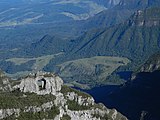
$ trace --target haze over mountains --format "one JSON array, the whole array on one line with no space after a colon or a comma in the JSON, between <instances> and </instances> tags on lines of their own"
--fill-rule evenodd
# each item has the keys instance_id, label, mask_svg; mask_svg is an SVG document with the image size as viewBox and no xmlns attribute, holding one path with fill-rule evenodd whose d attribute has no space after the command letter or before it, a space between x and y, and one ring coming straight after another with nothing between
<instances>
[{"instance_id":1,"label":"haze over mountains","mask_svg":"<svg viewBox=\"0 0 160 120\"><path fill-rule=\"evenodd\" d=\"M61 1L53 0L54 1L47 0L43 0L39 1L35 0L31 1L27 0L20 0L22 1L16 0L13 1L9 0L2 0L0 6L0 13L1 21L0 19L1 33L1 37L0 41L2 42L1 47L1 48L5 49L21 47L25 44L29 44L40 39L45 35L47 34L56 35L60 36L64 38L73 38L82 31L84 30L80 30L82 25L81 24L82 20L91 17L100 12L104 10L117 4L119 3L116 1L108 1L108 2L104 0L97 1L97 0L92 1L92 0L85 1L65 0ZM14 45L13 39L18 44Z\"/></svg>"},{"instance_id":2,"label":"haze over mountains","mask_svg":"<svg viewBox=\"0 0 160 120\"><path fill-rule=\"evenodd\" d=\"M78 36L88 29L98 27L112 26L112 25L120 23L127 19L130 15L134 13L135 10L139 9L143 9L149 6L158 5L160 1L142 1L144 2L138 0L134 1L130 1L110 0L109 1L103 0L90 0L84 1L64 0L60 2L56 0L48 0L44 1L44 0L39 1L35 0L32 1L28 0L14 0L14 2L10 0L2 0L0 6L1 4L0 13L0 17L1 39L0 39L3 43L0 48L8 48L8 45L10 48L21 47L24 43L28 44L41 38L46 34L55 35L61 36L65 38L75 38L75 36ZM16 47L12 41L13 39L17 41ZM6 46L5 41L9 41ZM11 33L8 37L7 33Z\"/></svg>"},{"instance_id":3,"label":"haze over mountains","mask_svg":"<svg viewBox=\"0 0 160 120\"><path fill-rule=\"evenodd\" d=\"M159 50L159 32L160 10L158 6L160 3L159 1L138 1L140 0L128 1L123 0L121 1L101 1L77 1L71 0L67 1L22 1L18 9L9 9L9 11L3 11L1 16L6 15L5 19L2 19L1 25L8 25L4 30L4 26L1 28L2 32L2 46L1 59L2 57L0 68L10 74L15 74L22 71L25 73L29 71L38 70L54 71L58 74L63 76L65 80L71 82L76 81L82 84L92 85L94 83L109 84L121 84L123 80L118 78L116 81L112 80L112 82L107 81L108 75L104 76L107 66L106 66L111 59L106 58L106 62L98 62L102 60L98 56L114 56L118 57L117 59L126 59L133 62L124 68L125 69L133 70L137 68L145 59ZM78 66L81 66L81 60L85 59L89 62L87 66L83 63L83 70ZM115 69L107 69L110 76L117 68ZM68 73L63 73L62 70L61 65L65 65L64 70L68 71ZM67 12L73 13L72 17L68 14L61 14L67 11ZM6 49L11 45L13 49L6 52ZM39 66L40 60L44 61L46 62L36 69ZM92 63L94 56L96 56L96 61L93 65ZM87 14L89 18L84 18L83 14ZM115 60L114 65L118 64L120 61ZM131 62L120 62L125 65ZM79 74L72 74L75 70ZM102 82L94 82L97 80L99 81L100 77ZM80 19L75 19L75 16L82 18ZM14 27L9 23L13 23L15 22ZM93 66L91 70L87 68ZM126 16L121 17L123 13ZM24 20L28 22L23 24ZM97 71L91 73L88 71ZM7 35L9 31L11 35ZM16 45L12 44L16 41ZM89 73L92 77L88 77ZM31 18L36 18L36 19L31 20ZM39 15L43 16L37 18ZM83 58L90 58L89 60ZM69 77L67 74L71 74ZM5 44L7 45L5 49Z\"/></svg>"},{"instance_id":4,"label":"haze over mountains","mask_svg":"<svg viewBox=\"0 0 160 120\"><path fill-rule=\"evenodd\" d=\"M117 91L109 90L104 97L103 103L111 107L115 107L130 119L158 120L160 118L158 109L159 105L159 87L159 54L154 54L160 51L160 0L60 0L0 0L0 68L8 75L16 79L25 75L31 72L43 71L54 72L63 78L65 84L69 86L85 89L89 89L100 86L116 86Z\"/></svg>"},{"instance_id":5,"label":"haze over mountains","mask_svg":"<svg viewBox=\"0 0 160 120\"><path fill-rule=\"evenodd\" d=\"M145 56L146 52L148 55L150 51L152 55L155 52L154 49L157 50L159 49L159 38L160 14L160 9L158 8L149 8L143 11L140 10L136 12L126 21L121 24L116 25L112 27L104 29L98 29L93 31L93 30L88 32L77 40L74 47L71 52L73 55L77 54L81 56L85 56L104 55L118 55L125 56L132 59L136 57Z\"/></svg>"},{"instance_id":6,"label":"haze over mountains","mask_svg":"<svg viewBox=\"0 0 160 120\"><path fill-rule=\"evenodd\" d=\"M84 0L86 1L80 0L64 0L60 1L56 0L39 0L41 1L35 0L3 0L1 1L0 2L0 30L1 36L0 41L4 43L0 45L2 49L5 49L21 47L25 44L30 44L30 43L38 40L47 34L54 35L62 36L64 38L73 38L83 32L83 28L82 28L84 21L85 20L96 15L96 14L108 9L119 3L118 1L113 0L109 1L101 0ZM17 42L16 46L13 41L13 40ZM10 33L10 35L7 34ZM7 43L5 42L8 41Z\"/></svg>"}]
</instances>

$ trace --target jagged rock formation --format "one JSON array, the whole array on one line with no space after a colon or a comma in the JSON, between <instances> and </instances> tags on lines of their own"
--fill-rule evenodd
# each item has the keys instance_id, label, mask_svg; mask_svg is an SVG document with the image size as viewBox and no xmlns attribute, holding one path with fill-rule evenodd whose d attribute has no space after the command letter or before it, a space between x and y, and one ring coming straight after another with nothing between
<instances>
[{"instance_id":1,"label":"jagged rock formation","mask_svg":"<svg viewBox=\"0 0 160 120\"><path fill-rule=\"evenodd\" d=\"M0 91L4 91L2 92L7 91L11 91L12 90L9 80L10 79L6 77L2 71L0 71Z\"/></svg>"},{"instance_id":2,"label":"jagged rock formation","mask_svg":"<svg viewBox=\"0 0 160 120\"><path fill-rule=\"evenodd\" d=\"M130 25L135 26L135 25L138 26L145 26L149 27L156 26L160 26L159 12L160 12L159 8L153 8L155 9L149 8L151 9L147 9L143 11L144 10L137 10L130 20L128 21Z\"/></svg>"},{"instance_id":3,"label":"jagged rock formation","mask_svg":"<svg viewBox=\"0 0 160 120\"><path fill-rule=\"evenodd\" d=\"M118 120L126 120L128 119L114 109L109 109L104 106L105 105L95 103L93 97L85 93L75 90L64 85L63 84L63 80L54 74L48 73L39 72L35 74L30 74L30 75L24 78L22 78L21 82L16 85L14 84L12 88L13 88L11 93L7 92L4 94L10 94L10 96L7 96L2 94L0 97L4 99L8 99L4 97L7 97L12 100L12 102L4 101L2 100L4 102L3 103L0 101L0 119L19 119L17 120L26 119L38 119L65 120ZM13 100L11 99L16 99L18 100Z\"/></svg>"},{"instance_id":4,"label":"jagged rock formation","mask_svg":"<svg viewBox=\"0 0 160 120\"><path fill-rule=\"evenodd\" d=\"M149 58L148 62L147 60L145 64L141 66L141 68L137 71L140 72L152 72L158 70L160 70L160 54L159 53L155 54Z\"/></svg>"},{"instance_id":5,"label":"jagged rock formation","mask_svg":"<svg viewBox=\"0 0 160 120\"><path fill-rule=\"evenodd\" d=\"M15 88L19 88L21 92L28 92L35 93L41 95L50 94L57 95L55 94L61 90L62 83L63 85L63 80L57 76L54 75L49 73L44 73L46 74L39 72L35 74L31 74L26 78L22 79L21 83L18 85L13 87Z\"/></svg>"},{"instance_id":6,"label":"jagged rock formation","mask_svg":"<svg viewBox=\"0 0 160 120\"><path fill-rule=\"evenodd\" d=\"M3 119L8 117L14 114L17 118L18 117L20 112L20 109L16 109L12 108L14 109L0 109L0 119Z\"/></svg>"}]
</instances>

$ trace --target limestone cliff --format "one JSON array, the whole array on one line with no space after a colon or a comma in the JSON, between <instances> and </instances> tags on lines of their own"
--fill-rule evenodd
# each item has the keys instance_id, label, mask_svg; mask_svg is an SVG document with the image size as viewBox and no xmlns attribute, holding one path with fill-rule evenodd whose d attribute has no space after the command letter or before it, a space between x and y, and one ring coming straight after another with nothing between
<instances>
[{"instance_id":1,"label":"limestone cliff","mask_svg":"<svg viewBox=\"0 0 160 120\"><path fill-rule=\"evenodd\" d=\"M0 91L4 91L2 92L7 91L11 91L12 90L9 80L9 78L5 76L3 72L1 70L0 72Z\"/></svg>"},{"instance_id":2,"label":"limestone cliff","mask_svg":"<svg viewBox=\"0 0 160 120\"><path fill-rule=\"evenodd\" d=\"M144 26L149 27L156 26L160 26L160 11L158 7L157 8L155 7L153 8L149 8L142 11L143 10L139 10L135 12L135 14L131 17L132 18L128 20L128 23L133 26L141 26L139 27Z\"/></svg>"},{"instance_id":3,"label":"limestone cliff","mask_svg":"<svg viewBox=\"0 0 160 120\"><path fill-rule=\"evenodd\" d=\"M159 52L155 54L154 54L151 56L149 58L142 66L141 65L139 69L136 69L138 70L134 72L131 79L134 80L137 76L137 74L142 73L148 73L158 71L160 70L160 53Z\"/></svg>"},{"instance_id":4,"label":"limestone cliff","mask_svg":"<svg viewBox=\"0 0 160 120\"><path fill-rule=\"evenodd\" d=\"M56 120L127 120L127 118L118 112L114 109L110 109L106 108L103 104L96 104L94 100L90 95L68 87L64 85L63 84L63 80L59 77L55 75L50 73L39 72L35 74L31 74L26 77L21 79L20 82L16 82L19 84L15 84L14 85L12 81L12 88L10 92L9 91L1 93L0 98L0 119L17 119L19 120L24 119L28 120L29 119L40 119L47 120L45 119Z\"/></svg>"},{"instance_id":5,"label":"limestone cliff","mask_svg":"<svg viewBox=\"0 0 160 120\"><path fill-rule=\"evenodd\" d=\"M160 70L160 53L158 53L153 55L146 61L147 62L143 65L142 65L138 71L139 72L153 72L157 70Z\"/></svg>"},{"instance_id":6,"label":"limestone cliff","mask_svg":"<svg viewBox=\"0 0 160 120\"><path fill-rule=\"evenodd\" d=\"M48 94L56 95L58 91L62 90L61 89L62 84L63 86L63 81L60 77L53 75L55 74L47 73L43 73L39 72L35 74L31 74L25 78L22 79L20 84L15 86L14 85L14 89L15 89L19 88L21 92L25 92L26 94L26 92L35 93L39 95L43 95Z\"/></svg>"}]
</instances>

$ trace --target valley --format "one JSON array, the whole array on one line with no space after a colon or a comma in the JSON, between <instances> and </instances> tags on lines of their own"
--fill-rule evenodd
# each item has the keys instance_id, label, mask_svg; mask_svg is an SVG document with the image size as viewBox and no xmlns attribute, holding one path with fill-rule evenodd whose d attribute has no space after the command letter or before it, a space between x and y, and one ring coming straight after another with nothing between
<instances>
[{"instance_id":1,"label":"valley","mask_svg":"<svg viewBox=\"0 0 160 120\"><path fill-rule=\"evenodd\" d=\"M126 58L117 57L101 56L95 56L95 57L80 59L79 59L72 61L65 62L59 65L57 65L58 73L61 77L71 84L75 85L76 87L77 83L74 82L77 82L82 84L77 86L80 87L81 85L83 89L83 84L86 85L94 87L93 86L104 84L111 85L116 84L114 85L118 85L124 83L124 80L110 81L106 79L115 71L115 70L121 66L125 66L126 65L131 61Z\"/></svg>"},{"instance_id":2,"label":"valley","mask_svg":"<svg viewBox=\"0 0 160 120\"><path fill-rule=\"evenodd\" d=\"M9 18L5 18L12 22L12 19L18 21L28 21L32 23L28 25L15 25L15 27L4 27L1 38L2 40L1 45L1 55L0 68L9 74L23 73L24 72L32 71L36 68L38 70L51 71L56 73L63 77L66 83L70 83L83 84L91 86L117 84L123 83L121 77L117 74L120 72L135 71L140 65L144 63L147 58L160 50L159 45L159 32L160 9L156 6L160 3L156 1L157 5L151 3L155 2L142 3L138 1L134 3L125 1L113 1L104 5L104 1L99 2L95 1L60 1L48 1L44 2L32 1L28 3L22 2L21 4L26 6L23 10L16 12L15 6L3 11L2 10L0 15L10 14L14 11L11 21ZM129 9L126 17L119 23L118 21L109 26L107 25L103 27L103 19L99 27L91 28L84 28L85 24L91 25L90 20L102 16L105 14L109 15L107 12L114 10L116 11ZM38 24L44 21L47 22L55 22L48 17L55 18L54 15L63 13L67 10L70 11L75 10L79 14L96 10L95 15L85 20L76 20L64 15L68 19L63 19L63 22L58 20L55 25L51 23L47 24ZM122 65L115 62L115 60L119 60L119 58L127 58L131 62L126 62ZM48 14L55 9L60 11L56 11L51 14ZM46 6L51 9L41 10ZM128 9L133 3L135 7ZM60 53L64 53L55 57L54 55ZM56 9L58 7L63 6L63 9ZM34 17L39 15L43 18ZM107 56L113 57L108 60ZM144 9L146 5L150 8ZM36 8L31 8L36 4ZM71 6L69 10L66 6ZM114 19L119 19L117 18L112 18L111 21ZM64 29L65 33L61 33ZM116 17L120 14L116 14ZM3 23L6 20L2 20ZM92 21L94 24L96 21ZM34 25L35 22L38 25ZM103 62L107 59L107 62ZM112 63L109 62L111 59ZM56 6L56 8L51 7ZM47 20L44 18L47 17ZM16 39L16 41L12 39Z\"/></svg>"},{"instance_id":3,"label":"valley","mask_svg":"<svg viewBox=\"0 0 160 120\"><path fill-rule=\"evenodd\" d=\"M60 0L1 0L0 3L0 99L0 118L15 119L43 119L66 120L119 120L160 120L159 106L160 104L159 91L159 81L160 59L159 55L160 49L160 0ZM12 105L11 99L16 105ZM5 108L9 106L9 111ZM100 102L104 104L96 104ZM87 92L88 94L82 92Z\"/></svg>"},{"instance_id":4,"label":"valley","mask_svg":"<svg viewBox=\"0 0 160 120\"><path fill-rule=\"evenodd\" d=\"M43 25L41 26L35 26L34 32L30 35L30 28L26 26L28 32L23 31L19 34L20 42L23 37L29 36L21 45L14 46L12 44L15 42L3 42L8 46L13 46L13 50L8 52L2 52L5 51L4 43L3 46L1 56L2 57L1 61L0 68L5 71L9 74L23 73L28 73L28 71L32 71L36 68L38 70L50 71L54 72L62 77L67 84L75 85L80 86L94 87L98 85L102 85L121 84L127 80L122 79L118 73L121 72L133 71L137 69L140 65L144 63L147 58L156 52L160 50L159 46L159 36L160 28L159 30L160 10L158 7L151 7L144 10L139 10L134 12L128 19L121 23L113 26L100 28L100 26L96 28L88 30L87 32L83 31L82 35L74 36L75 34L73 36L69 33L79 28L76 22L82 23L82 27L84 22L83 20L76 20L67 26L71 28L70 32L66 31L67 33L67 37L65 34L57 35L60 34L56 32L56 35L50 34L55 30L59 32L61 27L64 31L65 25L60 27L54 26L59 29L55 29L49 25L44 29ZM108 61L112 60L115 64L115 60L119 60L119 58L127 58L131 62L126 62L122 65L114 64L108 62L104 62L107 57L113 57ZM66 2L58 3L54 5L65 4L70 4L70 1ZM19 27L13 29L19 30L23 30L24 25ZM47 57L57 54L62 52L64 53L55 57ZM10 30L11 35L18 32ZM33 42L27 44L23 46L28 40ZM129 3L126 7L122 5L124 9L128 8ZM119 4L115 7L119 10ZM78 0L75 4L81 3ZM6 37L5 41L11 37L10 35L9 38ZM39 30L39 27L43 28L42 30ZM6 31L3 34L3 38ZM45 31L47 29L47 35ZM73 26L74 29L72 29L72 24ZM49 3L46 5L50 5ZM111 10L114 8L110 8ZM95 14L95 18L97 17ZM50 27L48 30L48 26ZM39 40L35 39L39 38ZM41 62L37 61L41 60Z\"/></svg>"},{"instance_id":5,"label":"valley","mask_svg":"<svg viewBox=\"0 0 160 120\"><path fill-rule=\"evenodd\" d=\"M160 54L158 53L157 53L153 55L145 62L145 64L141 66L138 70L134 72L134 75L132 75L132 79L122 86L111 86L97 87L90 90L83 90L86 92L90 94L94 97L97 102L102 102L107 106L111 108L114 107L120 111L125 115L128 116L128 119L133 120L137 119L142 118L146 120L158 120L160 116L159 111L159 99L160 101L159 93L159 89L160 81L159 83L160 75L160 62L159 64L160 58ZM101 93L105 91L105 92L106 93L102 94Z\"/></svg>"},{"instance_id":6,"label":"valley","mask_svg":"<svg viewBox=\"0 0 160 120\"><path fill-rule=\"evenodd\" d=\"M56 73L65 80L66 84L73 86L90 89L89 88L91 87L102 84L113 85L117 85L121 84L125 82L123 79L112 81L107 80L107 79L115 70L121 66L124 66L131 62L130 61L130 60L126 58L117 57L101 56L97 56L89 58L79 59L72 61L68 61L61 64L56 65L55 67L56 67L54 72ZM32 72L41 71L45 68L46 65L48 65L51 59L55 59L57 56L61 56L65 53L57 53L59 54L49 55L43 56L35 58L14 58L6 59L4 64L6 64L4 68L2 64L1 69L5 69L9 72L5 73L12 78L17 78L28 74ZM7 69L7 63L11 68L13 69ZM27 65L28 70L25 68L27 67L23 65Z\"/></svg>"},{"instance_id":7,"label":"valley","mask_svg":"<svg viewBox=\"0 0 160 120\"><path fill-rule=\"evenodd\" d=\"M11 72L13 72L13 74L11 74L7 73L7 75L11 77L16 78L27 75L28 74L34 71L42 71L45 66L49 63L51 59L53 59L57 56L62 54L64 53L57 53L59 54L52 55L48 55L40 57L34 58L11 58L6 60L6 62L10 62L14 64L15 68L12 69L14 69L14 73L12 70ZM35 61L34 62L31 66L28 66L31 68L30 71L26 71L26 70L25 68L20 70L21 71L17 71L15 70L17 66L22 66L20 65L24 66L22 65L31 61Z\"/></svg>"},{"instance_id":8,"label":"valley","mask_svg":"<svg viewBox=\"0 0 160 120\"><path fill-rule=\"evenodd\" d=\"M14 46L13 41L13 40L16 41L19 46L22 47L22 45L34 42L42 37L47 34L56 35L64 37L71 37L73 38L78 35L82 32L81 27L79 23L83 24L83 20L87 19L94 16L102 11L107 9L107 5L106 8L103 4L103 0L101 4L101 2L89 0L83 1L65 0L61 1L53 0L40 1L16 0L13 2L10 0L6 0L8 1L1 1L0 4L0 34L1 36L0 40L1 42L5 40L9 46L10 47L6 46L9 50L9 48ZM9 36L6 34L11 33ZM72 31L68 31L69 28ZM109 4L108 7L110 6ZM38 30L41 29L40 31Z\"/></svg>"}]
</instances>

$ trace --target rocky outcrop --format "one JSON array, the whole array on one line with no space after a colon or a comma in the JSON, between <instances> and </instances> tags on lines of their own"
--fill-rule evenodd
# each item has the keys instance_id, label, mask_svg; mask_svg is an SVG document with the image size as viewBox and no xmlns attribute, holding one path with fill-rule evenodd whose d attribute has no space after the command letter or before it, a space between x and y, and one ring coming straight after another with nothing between
<instances>
[{"instance_id":1,"label":"rocky outcrop","mask_svg":"<svg viewBox=\"0 0 160 120\"><path fill-rule=\"evenodd\" d=\"M155 53L157 54L154 54L150 57L149 58L139 69L132 74L132 76L131 80L134 80L137 76L138 73L147 73L156 71L160 70L160 53Z\"/></svg>"},{"instance_id":2,"label":"rocky outcrop","mask_svg":"<svg viewBox=\"0 0 160 120\"><path fill-rule=\"evenodd\" d=\"M133 26L145 26L149 27L156 26L160 26L160 15L159 17L160 12L159 8L150 8L143 11L141 10L136 11L132 18L132 19L129 20L128 23Z\"/></svg>"},{"instance_id":3,"label":"rocky outcrop","mask_svg":"<svg viewBox=\"0 0 160 120\"><path fill-rule=\"evenodd\" d=\"M0 119L3 119L8 117L12 115L16 115L14 116L18 117L20 113L20 109L16 109L12 108L14 109L0 109Z\"/></svg>"},{"instance_id":4,"label":"rocky outcrop","mask_svg":"<svg viewBox=\"0 0 160 120\"><path fill-rule=\"evenodd\" d=\"M26 113L30 113L28 112L37 113L38 112L50 110L53 106L53 102L52 101L50 102L45 103L40 106L27 106L23 109L25 110L21 110L20 108L16 109L17 108L7 109L0 109L0 119L2 119L12 116L12 115L16 117L16 118L20 116L20 112L23 113L21 112Z\"/></svg>"},{"instance_id":5,"label":"rocky outcrop","mask_svg":"<svg viewBox=\"0 0 160 120\"><path fill-rule=\"evenodd\" d=\"M31 74L27 77L22 79L21 83L18 85L14 86L14 89L20 89L21 92L25 92L26 94L26 92L35 93L39 95L51 94L56 95L61 89L62 84L63 86L63 80L59 77L55 75L50 73L45 73L39 72L35 74Z\"/></svg>"},{"instance_id":6,"label":"rocky outcrop","mask_svg":"<svg viewBox=\"0 0 160 120\"><path fill-rule=\"evenodd\" d=\"M81 96L77 96L79 95L74 92L68 92L66 96L68 97L66 98L72 101L74 100L75 101L80 105L86 105L84 106L94 105L94 99L91 97L85 97L85 98Z\"/></svg>"},{"instance_id":7,"label":"rocky outcrop","mask_svg":"<svg viewBox=\"0 0 160 120\"><path fill-rule=\"evenodd\" d=\"M0 72L0 91L4 91L2 92L7 91L12 91L12 88L8 77L6 77L4 73L1 71Z\"/></svg>"},{"instance_id":8,"label":"rocky outcrop","mask_svg":"<svg viewBox=\"0 0 160 120\"><path fill-rule=\"evenodd\" d=\"M152 71L160 70L160 53L159 53L152 55L146 62L145 64L141 66L141 68L137 71L140 72L154 72Z\"/></svg>"},{"instance_id":9,"label":"rocky outcrop","mask_svg":"<svg viewBox=\"0 0 160 120\"><path fill-rule=\"evenodd\" d=\"M3 91L12 91L12 87L11 86L8 78L4 78L1 82L3 83L1 84L0 85L0 90Z\"/></svg>"},{"instance_id":10,"label":"rocky outcrop","mask_svg":"<svg viewBox=\"0 0 160 120\"><path fill-rule=\"evenodd\" d=\"M67 109L64 110L61 106L60 108L60 114L56 116L54 120L60 120L60 118L61 118L65 115L66 115L70 116L71 120L109 120L107 119L112 120L122 120L122 119L126 120L128 119L124 117L114 109L113 110L107 109L106 108L102 109L97 108L88 110L75 111Z\"/></svg>"},{"instance_id":11,"label":"rocky outcrop","mask_svg":"<svg viewBox=\"0 0 160 120\"><path fill-rule=\"evenodd\" d=\"M13 88L12 93L16 92L16 98L18 94L22 94L22 96L18 96L22 99L28 99L28 96L31 95L38 96L44 96L48 95L47 99L51 100L50 101L42 103L41 99L40 102L41 103L36 104L39 102L38 98L35 105L31 104L33 105L24 106L20 108L16 107L11 107L12 104L10 104L9 109L3 108L5 109L0 109L0 119L8 118L9 117L13 117L13 119L19 119L23 118L29 114L33 114L34 117L36 115L40 115L42 119L46 119L59 120L63 119L68 120L108 120L106 119L114 120L126 120L128 119L114 109L110 109L106 108L103 104L96 104L92 96L89 95L80 91L70 88L64 85L63 84L63 80L57 76L53 74L44 72L39 72L35 74L31 74L25 78L22 78L21 82L17 85L13 86ZM49 99L52 95L54 99ZM20 103L23 104L23 102ZM38 117L39 120L39 116Z\"/></svg>"},{"instance_id":12,"label":"rocky outcrop","mask_svg":"<svg viewBox=\"0 0 160 120\"><path fill-rule=\"evenodd\" d=\"M37 106L33 106L25 107L25 110L22 112L30 112L37 113L35 112L45 111L52 108L53 106L53 102L52 101L50 102L45 103L38 107Z\"/></svg>"}]
</instances>

